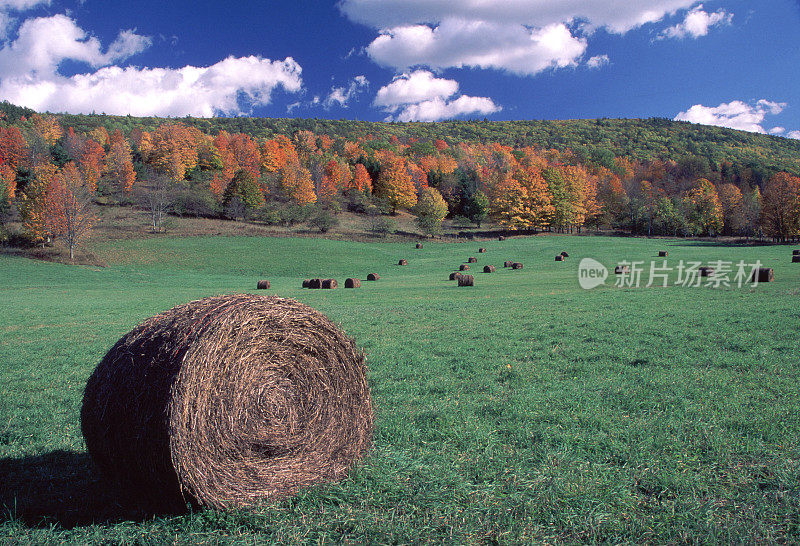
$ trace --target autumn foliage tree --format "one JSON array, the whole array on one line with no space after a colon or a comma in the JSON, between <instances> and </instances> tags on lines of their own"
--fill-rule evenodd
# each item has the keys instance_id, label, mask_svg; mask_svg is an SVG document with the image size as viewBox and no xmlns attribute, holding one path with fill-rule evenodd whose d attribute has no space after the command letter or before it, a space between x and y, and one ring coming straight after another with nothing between
<instances>
[{"instance_id":1,"label":"autumn foliage tree","mask_svg":"<svg viewBox=\"0 0 800 546\"><path fill-rule=\"evenodd\" d=\"M798 237L800 233L800 178L781 171L770 178L764 190L762 200L761 223L766 234L776 240L783 241Z\"/></svg>"},{"instance_id":2,"label":"autumn foliage tree","mask_svg":"<svg viewBox=\"0 0 800 546\"><path fill-rule=\"evenodd\" d=\"M688 207L690 227L696 235L717 235L722 232L724 220L724 213L716 189L709 180L702 178L697 180L684 199Z\"/></svg>"},{"instance_id":3,"label":"autumn foliage tree","mask_svg":"<svg viewBox=\"0 0 800 546\"><path fill-rule=\"evenodd\" d=\"M441 232L441 225L448 212L448 207L446 202L437 189L425 186L420 192L418 200L414 208L414 212L417 217L418 224L425 233L432 234L437 234Z\"/></svg>"},{"instance_id":4,"label":"autumn foliage tree","mask_svg":"<svg viewBox=\"0 0 800 546\"><path fill-rule=\"evenodd\" d=\"M394 213L398 208L407 209L412 209L418 200L412 177L407 168L405 159L389 151L383 151L378 153L381 164L381 171L375 183L375 193L388 202Z\"/></svg>"},{"instance_id":5,"label":"autumn foliage tree","mask_svg":"<svg viewBox=\"0 0 800 546\"><path fill-rule=\"evenodd\" d=\"M94 221L94 215L92 209L92 196L93 190L85 184L80 171L73 162L69 162L50 181L46 190L46 224L47 230L53 237L62 238L69 252L70 260L73 261L75 249L79 242L87 236Z\"/></svg>"}]
</instances>

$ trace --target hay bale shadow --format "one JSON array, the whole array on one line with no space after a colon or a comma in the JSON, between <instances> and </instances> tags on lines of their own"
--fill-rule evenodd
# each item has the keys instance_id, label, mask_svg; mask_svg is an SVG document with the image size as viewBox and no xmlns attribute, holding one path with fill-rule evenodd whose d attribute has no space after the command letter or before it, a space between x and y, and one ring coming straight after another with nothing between
<instances>
[{"instance_id":1,"label":"hay bale shadow","mask_svg":"<svg viewBox=\"0 0 800 546\"><path fill-rule=\"evenodd\" d=\"M141 522L159 514L145 511L124 501L120 491L100 476L88 453L63 450L57 450L40 455L0 459L0 524L10 521L18 521L31 528L49 528L55 524L66 529L88 525L130 521Z\"/></svg>"}]
</instances>

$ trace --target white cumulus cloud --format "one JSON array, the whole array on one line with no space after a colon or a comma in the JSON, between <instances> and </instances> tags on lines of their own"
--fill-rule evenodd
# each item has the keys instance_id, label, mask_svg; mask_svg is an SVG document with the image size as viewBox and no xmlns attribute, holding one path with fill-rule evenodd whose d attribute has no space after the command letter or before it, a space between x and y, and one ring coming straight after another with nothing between
<instances>
[{"instance_id":1,"label":"white cumulus cloud","mask_svg":"<svg viewBox=\"0 0 800 546\"><path fill-rule=\"evenodd\" d=\"M373 104L394 115L387 118L388 120L403 121L435 121L467 115L486 115L500 111L501 107L495 104L493 100L487 97L475 97L464 95L452 99L458 92L460 86L456 81L442 78L436 78L430 71L419 70L400 75L387 85L379 89Z\"/></svg>"},{"instance_id":2,"label":"white cumulus cloud","mask_svg":"<svg viewBox=\"0 0 800 546\"><path fill-rule=\"evenodd\" d=\"M0 98L41 111L88 113L95 111L116 114L175 116L212 116L218 113L239 114L249 108L240 104L242 97L252 105L268 105L273 90L279 86L290 92L299 92L302 86L301 67L290 57L274 61L256 56L230 57L208 67L156 68L122 67L113 65L142 51L151 45L151 39L132 30L123 30L104 52L98 39L91 36L65 14L26 20L19 28L17 38L0 49ZM92 70L69 77L59 74L59 66L67 59L88 65Z\"/></svg>"},{"instance_id":3,"label":"white cumulus cloud","mask_svg":"<svg viewBox=\"0 0 800 546\"><path fill-rule=\"evenodd\" d=\"M564 24L555 24L539 29L529 29L520 25L505 25L481 21L469 21L450 19L433 28L423 25L396 27L382 32L367 48L367 52L372 59L382 65L402 69L423 65L434 68L469 67L499 69L518 74L531 75L547 69L575 65L586 49L586 40L574 37Z\"/></svg>"},{"instance_id":4,"label":"white cumulus cloud","mask_svg":"<svg viewBox=\"0 0 800 546\"><path fill-rule=\"evenodd\" d=\"M666 29L660 34L660 38L676 38L681 39L687 37L696 38L707 35L711 27L725 24L729 25L732 21L733 15L721 9L713 13L705 12L702 4L688 12L683 22Z\"/></svg>"},{"instance_id":5,"label":"white cumulus cloud","mask_svg":"<svg viewBox=\"0 0 800 546\"><path fill-rule=\"evenodd\" d=\"M366 48L367 53L376 63L401 70L422 66L439 69L464 67L501 70L520 75L534 75L546 70L575 66L580 62L587 48L587 41L595 29L603 28L612 33L622 34L645 24L661 21L668 16L697 5L699 0L505 0L340 0L339 8L350 19L374 28L378 34ZM603 56L598 56L588 65L597 69L603 62Z\"/></svg>"},{"instance_id":6,"label":"white cumulus cloud","mask_svg":"<svg viewBox=\"0 0 800 546\"><path fill-rule=\"evenodd\" d=\"M518 25L541 28L553 24L584 21L594 28L603 27L614 33L622 33L645 24L660 21L666 16L698 4L696 0L540 0L341 0L338 7L352 20L379 29L417 24L436 25L448 19Z\"/></svg>"},{"instance_id":7,"label":"white cumulus cloud","mask_svg":"<svg viewBox=\"0 0 800 546\"><path fill-rule=\"evenodd\" d=\"M785 135L789 138L794 139L799 139L800 141L800 130L795 130L790 132Z\"/></svg>"},{"instance_id":8,"label":"white cumulus cloud","mask_svg":"<svg viewBox=\"0 0 800 546\"><path fill-rule=\"evenodd\" d=\"M333 87L324 101L325 108L329 108L336 104L342 107L347 107L347 104L358 94L369 86L369 82L365 76L359 75L352 80L347 88L343 87Z\"/></svg>"},{"instance_id":9,"label":"white cumulus cloud","mask_svg":"<svg viewBox=\"0 0 800 546\"><path fill-rule=\"evenodd\" d=\"M765 133L762 123L767 115L775 115L781 113L787 104L762 99L753 104L737 100L714 107L710 107L699 104L693 106L687 110L679 113L675 118L675 120L730 128L759 133Z\"/></svg>"},{"instance_id":10,"label":"white cumulus cloud","mask_svg":"<svg viewBox=\"0 0 800 546\"><path fill-rule=\"evenodd\" d=\"M603 55L594 56L588 59L587 66L591 69L597 69L610 63L610 59L608 55L603 54Z\"/></svg>"}]
</instances>

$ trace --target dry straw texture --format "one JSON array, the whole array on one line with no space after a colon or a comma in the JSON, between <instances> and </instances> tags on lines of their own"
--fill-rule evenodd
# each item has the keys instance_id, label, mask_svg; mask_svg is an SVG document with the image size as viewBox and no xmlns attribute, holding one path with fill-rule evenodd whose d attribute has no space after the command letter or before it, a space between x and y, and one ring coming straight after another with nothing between
<instances>
[{"instance_id":1,"label":"dry straw texture","mask_svg":"<svg viewBox=\"0 0 800 546\"><path fill-rule=\"evenodd\" d=\"M421 249L423 248L423 244L421 243L417 243L416 245L416 249Z\"/></svg>"},{"instance_id":2,"label":"dry straw texture","mask_svg":"<svg viewBox=\"0 0 800 546\"><path fill-rule=\"evenodd\" d=\"M462 275L457 278L459 287L466 286L474 286L474 277L471 275Z\"/></svg>"},{"instance_id":3,"label":"dry straw texture","mask_svg":"<svg viewBox=\"0 0 800 546\"><path fill-rule=\"evenodd\" d=\"M505 268L512 267L514 262L510 261L506 261L505 260L504 265Z\"/></svg>"},{"instance_id":4,"label":"dry straw texture","mask_svg":"<svg viewBox=\"0 0 800 546\"><path fill-rule=\"evenodd\" d=\"M518 262L514 262L511 267L513 268L511 269L523 269L523 264Z\"/></svg>"},{"instance_id":5,"label":"dry straw texture","mask_svg":"<svg viewBox=\"0 0 800 546\"><path fill-rule=\"evenodd\" d=\"M400 261L399 259L398 265L403 266L407 265L408 263L406 259L401 259Z\"/></svg>"},{"instance_id":6,"label":"dry straw texture","mask_svg":"<svg viewBox=\"0 0 800 546\"><path fill-rule=\"evenodd\" d=\"M485 265L483 269L484 273L491 273L495 272L495 266L491 265Z\"/></svg>"},{"instance_id":7,"label":"dry straw texture","mask_svg":"<svg viewBox=\"0 0 800 546\"><path fill-rule=\"evenodd\" d=\"M459 272L454 272L450 274L449 279L450 280L456 280L463 275Z\"/></svg>"},{"instance_id":8,"label":"dry straw texture","mask_svg":"<svg viewBox=\"0 0 800 546\"><path fill-rule=\"evenodd\" d=\"M311 279L309 283L309 288L312 289L321 289L322 287L322 279L316 278L315 279Z\"/></svg>"},{"instance_id":9,"label":"dry straw texture","mask_svg":"<svg viewBox=\"0 0 800 546\"><path fill-rule=\"evenodd\" d=\"M177 307L145 321L118 341L99 364L87 383L81 413L81 424L88 451L101 470L142 505L163 510L185 508L185 502L224 509L254 506L265 500L283 497L311 484L342 479L369 448L373 427L373 413L363 353L339 328L316 310L290 299L243 294L208 298Z\"/></svg>"},{"instance_id":10,"label":"dry straw texture","mask_svg":"<svg viewBox=\"0 0 800 546\"><path fill-rule=\"evenodd\" d=\"M336 289L338 286L338 282L334 279L326 279L322 280L321 288L324 289Z\"/></svg>"},{"instance_id":11,"label":"dry straw texture","mask_svg":"<svg viewBox=\"0 0 800 546\"><path fill-rule=\"evenodd\" d=\"M460 272L461 271L464 271L469 270L469 265L465 264L461 264L459 267Z\"/></svg>"},{"instance_id":12,"label":"dry straw texture","mask_svg":"<svg viewBox=\"0 0 800 546\"><path fill-rule=\"evenodd\" d=\"M474 257L469 257L468 259L468 263L476 263L477 261L478 260Z\"/></svg>"},{"instance_id":13,"label":"dry straw texture","mask_svg":"<svg viewBox=\"0 0 800 546\"><path fill-rule=\"evenodd\" d=\"M486 253L486 248L479 248L478 252L481 253Z\"/></svg>"},{"instance_id":14,"label":"dry straw texture","mask_svg":"<svg viewBox=\"0 0 800 546\"><path fill-rule=\"evenodd\" d=\"M555 256L555 261L564 261L564 257L560 254Z\"/></svg>"},{"instance_id":15,"label":"dry straw texture","mask_svg":"<svg viewBox=\"0 0 800 546\"><path fill-rule=\"evenodd\" d=\"M311 279L304 279L302 283L302 288L308 288L310 287Z\"/></svg>"},{"instance_id":16,"label":"dry straw texture","mask_svg":"<svg viewBox=\"0 0 800 546\"><path fill-rule=\"evenodd\" d=\"M367 277L367 280L370 281L376 281L380 279L380 277L378 274L374 273L369 273Z\"/></svg>"},{"instance_id":17,"label":"dry straw texture","mask_svg":"<svg viewBox=\"0 0 800 546\"><path fill-rule=\"evenodd\" d=\"M257 289L269 289L271 285L269 280L259 280L257 283Z\"/></svg>"},{"instance_id":18,"label":"dry straw texture","mask_svg":"<svg viewBox=\"0 0 800 546\"><path fill-rule=\"evenodd\" d=\"M361 280L359 279L351 278L347 278L345 282L345 288L357 288L361 287Z\"/></svg>"}]
</instances>

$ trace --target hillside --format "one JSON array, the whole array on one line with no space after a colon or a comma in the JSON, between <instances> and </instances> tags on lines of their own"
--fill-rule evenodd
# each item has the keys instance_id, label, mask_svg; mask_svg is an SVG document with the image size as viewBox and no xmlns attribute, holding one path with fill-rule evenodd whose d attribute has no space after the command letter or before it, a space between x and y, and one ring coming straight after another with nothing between
<instances>
[{"instance_id":1,"label":"hillside","mask_svg":"<svg viewBox=\"0 0 800 546\"><path fill-rule=\"evenodd\" d=\"M311 131L316 134L352 139L371 134L379 139L387 140L394 136L403 141L413 137L422 140L442 139L452 144L462 141L487 143L494 142L513 147L534 146L562 151L570 149L590 160L610 165L615 155L641 161L664 160L679 160L688 156L705 157L713 166L728 162L767 171L785 171L800 175L800 140L669 120L664 118L630 119L497 121L463 121L392 123L340 120L277 118L198 118L188 117L175 119L123 116L58 114L61 123L81 133L103 125L109 132L119 128L125 135L136 128L151 131L168 120L196 127L205 133L215 135L224 130L230 133L244 133L256 138L272 138L280 134L291 135L299 131ZM30 116L34 111L3 103L0 108L11 122L23 115Z\"/></svg>"}]
</instances>

